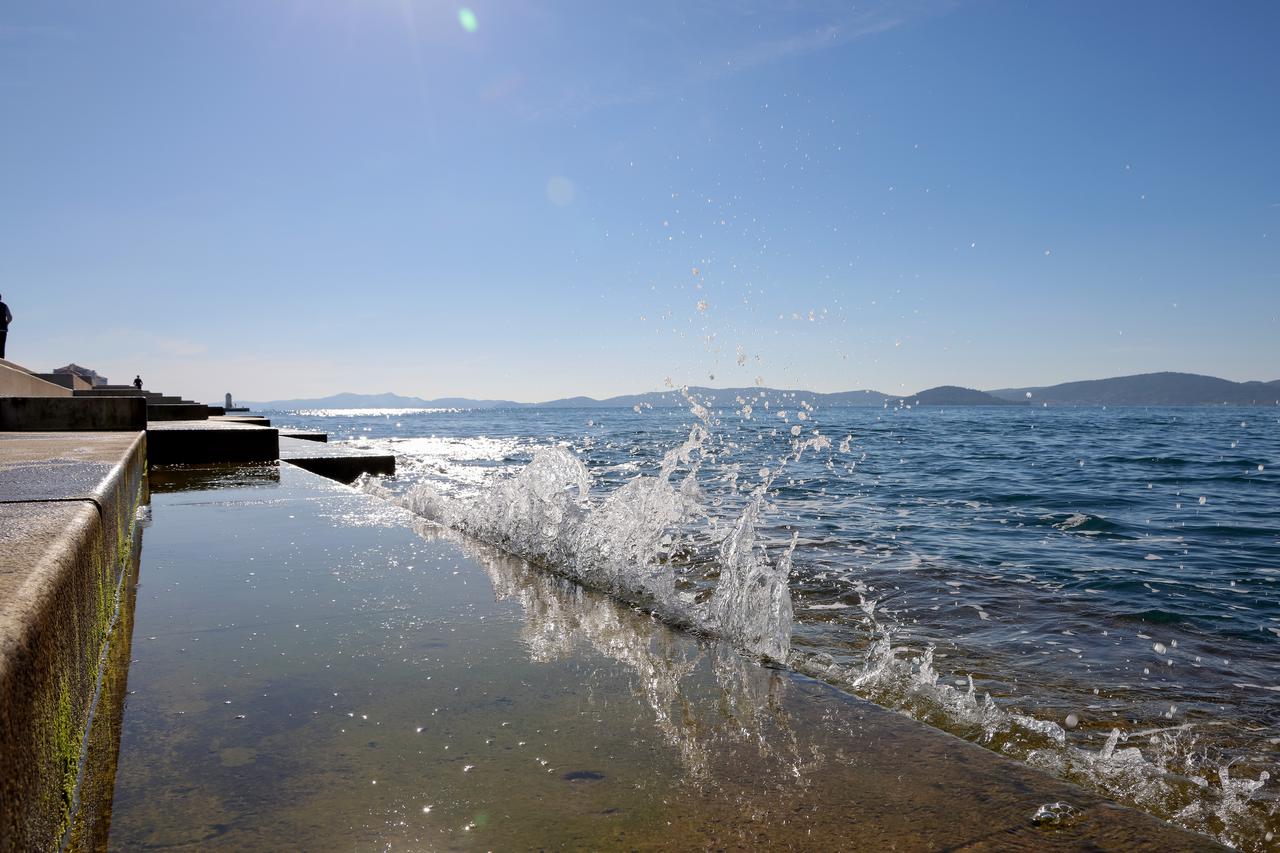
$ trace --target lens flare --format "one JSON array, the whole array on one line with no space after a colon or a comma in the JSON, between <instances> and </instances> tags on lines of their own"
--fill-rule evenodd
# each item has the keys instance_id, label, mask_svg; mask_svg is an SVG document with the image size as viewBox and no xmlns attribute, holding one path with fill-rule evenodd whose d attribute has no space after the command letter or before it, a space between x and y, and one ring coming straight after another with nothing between
<instances>
[{"instance_id":1,"label":"lens flare","mask_svg":"<svg viewBox=\"0 0 1280 853\"><path fill-rule=\"evenodd\" d=\"M473 33L477 31L478 25L478 20L474 12L470 8L462 7L458 13L458 19L460 24L465 31L469 33Z\"/></svg>"},{"instance_id":2,"label":"lens flare","mask_svg":"<svg viewBox=\"0 0 1280 853\"><path fill-rule=\"evenodd\" d=\"M550 178L546 186L546 193L549 200L554 204L562 207L567 206L573 202L575 195L575 189L573 183L566 177L557 175Z\"/></svg>"}]
</instances>

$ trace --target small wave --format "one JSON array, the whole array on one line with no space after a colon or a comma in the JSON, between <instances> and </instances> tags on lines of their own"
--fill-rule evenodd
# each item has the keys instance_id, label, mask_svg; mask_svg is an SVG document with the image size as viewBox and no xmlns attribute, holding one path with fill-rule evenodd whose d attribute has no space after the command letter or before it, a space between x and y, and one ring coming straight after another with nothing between
<instances>
[{"instance_id":1,"label":"small wave","mask_svg":"<svg viewBox=\"0 0 1280 853\"><path fill-rule=\"evenodd\" d=\"M1159 456L1123 456L1112 455L1102 457L1097 461L1108 463L1177 468L1198 464L1194 461L1172 456L1163 457Z\"/></svg>"},{"instance_id":2,"label":"small wave","mask_svg":"<svg viewBox=\"0 0 1280 853\"><path fill-rule=\"evenodd\" d=\"M465 533L543 567L647 609L667 621L725 639L752 654L784 664L789 655L793 613L788 579L797 535L774 561L758 540L757 527L775 471L745 497L745 506L729 526L720 522L707 529L699 542L681 538L681 528L703 513L699 477L709 433L703 425L695 425L687 441L666 454L656 475L637 475L601 498L592 497L593 477L578 457L564 447L540 447L527 467L470 498L444 494L430 482L421 482L405 495L396 496L375 481L365 479L363 489L399 503L419 515ZM681 556L710 549L715 555L708 573L716 576L709 590L698 596L678 587L678 566L690 564Z\"/></svg>"},{"instance_id":3,"label":"small wave","mask_svg":"<svg viewBox=\"0 0 1280 853\"><path fill-rule=\"evenodd\" d=\"M1110 538L1130 538L1121 536L1121 531L1125 529L1123 525L1113 522L1102 516L1079 512L1068 514L1051 514L1040 517L1040 521L1051 527L1066 533L1096 536L1106 536Z\"/></svg>"},{"instance_id":4,"label":"small wave","mask_svg":"<svg viewBox=\"0 0 1280 853\"><path fill-rule=\"evenodd\" d=\"M1193 621L1193 614L1184 613L1154 608L1130 613L1117 613L1114 618L1123 621L1130 621L1154 625L1176 625L1183 624Z\"/></svg>"}]
</instances>

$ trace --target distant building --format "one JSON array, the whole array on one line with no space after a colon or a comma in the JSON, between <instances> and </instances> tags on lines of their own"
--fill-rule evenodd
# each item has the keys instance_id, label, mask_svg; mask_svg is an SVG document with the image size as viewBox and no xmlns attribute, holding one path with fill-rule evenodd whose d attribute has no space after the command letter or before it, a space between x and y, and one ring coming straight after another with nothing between
<instances>
[{"instance_id":1,"label":"distant building","mask_svg":"<svg viewBox=\"0 0 1280 853\"><path fill-rule=\"evenodd\" d=\"M96 387L109 384L108 379L104 376L100 376L95 370L71 363L65 366L53 369L52 373L57 374L72 374L78 376L86 381L91 385Z\"/></svg>"}]
</instances>

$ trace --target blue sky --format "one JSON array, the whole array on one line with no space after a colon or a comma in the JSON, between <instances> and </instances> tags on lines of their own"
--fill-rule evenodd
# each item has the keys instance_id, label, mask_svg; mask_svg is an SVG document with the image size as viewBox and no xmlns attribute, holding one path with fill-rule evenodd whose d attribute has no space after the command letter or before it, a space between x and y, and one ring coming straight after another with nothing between
<instances>
[{"instance_id":1,"label":"blue sky","mask_svg":"<svg viewBox=\"0 0 1280 853\"><path fill-rule=\"evenodd\" d=\"M391 0L15 3L0 6L0 292L15 314L8 356L42 370L74 359L123 382L140 371L150 386L203 399L312 396L344 391L537 399L634 392L676 383L913 391L943 382L990 388L1170 369L1247 379L1280 379L1280 8L1274 4L959 2L472 3L474 32L461 26L458 4Z\"/></svg>"}]
</instances>

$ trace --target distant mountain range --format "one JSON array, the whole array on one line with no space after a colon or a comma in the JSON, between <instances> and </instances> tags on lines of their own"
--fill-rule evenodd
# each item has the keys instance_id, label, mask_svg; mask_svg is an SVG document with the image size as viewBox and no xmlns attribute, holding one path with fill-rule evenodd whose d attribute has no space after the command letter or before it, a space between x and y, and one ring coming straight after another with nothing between
<instances>
[{"instance_id":1,"label":"distant mountain range","mask_svg":"<svg viewBox=\"0 0 1280 853\"><path fill-rule=\"evenodd\" d=\"M1280 401L1280 380L1237 382L1209 376L1183 373L1162 372L1095 380L1071 382L1045 387L1015 388L990 391L993 396L1007 400L1028 400L1053 404L1161 406L1180 405L1277 405Z\"/></svg>"},{"instance_id":2,"label":"distant mountain range","mask_svg":"<svg viewBox=\"0 0 1280 853\"><path fill-rule=\"evenodd\" d=\"M1195 374L1165 372L1072 382L1050 386L1000 389L987 392L958 386L941 386L905 396L865 390L828 393L757 387L715 389L693 386L686 390L704 403L719 406L735 405L764 395L771 399L826 407L903 405L922 406L1000 406L1042 404L1090 406L1097 405L1142 406L1225 405L1264 406L1280 405L1280 380L1239 382ZM618 396L601 400L582 396L535 403L453 397L426 399L389 393L377 394L340 393L329 397L239 403L256 410L394 408L479 408L674 408L688 405L679 391L667 391Z\"/></svg>"}]
</instances>

